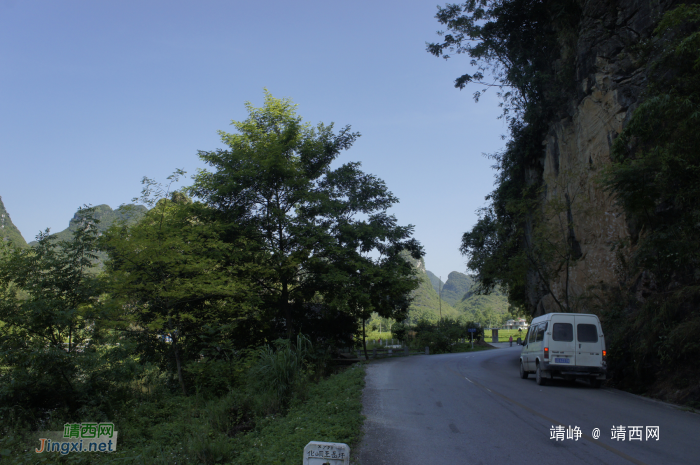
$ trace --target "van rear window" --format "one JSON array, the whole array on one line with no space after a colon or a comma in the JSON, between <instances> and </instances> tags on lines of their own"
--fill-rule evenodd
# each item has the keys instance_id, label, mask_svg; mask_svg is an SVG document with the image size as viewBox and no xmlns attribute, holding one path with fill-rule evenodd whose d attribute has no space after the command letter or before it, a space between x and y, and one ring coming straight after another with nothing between
<instances>
[{"instance_id":1,"label":"van rear window","mask_svg":"<svg viewBox=\"0 0 700 465\"><path fill-rule=\"evenodd\" d=\"M598 342L597 326L590 324L577 324L577 336L578 342L593 343Z\"/></svg>"},{"instance_id":2,"label":"van rear window","mask_svg":"<svg viewBox=\"0 0 700 465\"><path fill-rule=\"evenodd\" d=\"M547 326L547 322L543 323L540 323L537 328L536 341L536 342L545 340L544 339L544 334L546 330Z\"/></svg>"},{"instance_id":3,"label":"van rear window","mask_svg":"<svg viewBox=\"0 0 700 465\"><path fill-rule=\"evenodd\" d=\"M553 328L552 339L555 341L569 342L573 341L573 325L569 323L554 323Z\"/></svg>"}]
</instances>

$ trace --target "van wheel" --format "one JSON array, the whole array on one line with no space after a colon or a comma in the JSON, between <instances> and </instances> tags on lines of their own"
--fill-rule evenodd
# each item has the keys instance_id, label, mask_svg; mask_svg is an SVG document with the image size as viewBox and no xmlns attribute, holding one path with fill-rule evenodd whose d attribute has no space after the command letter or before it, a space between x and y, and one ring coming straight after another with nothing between
<instances>
[{"instance_id":1,"label":"van wheel","mask_svg":"<svg viewBox=\"0 0 700 465\"><path fill-rule=\"evenodd\" d=\"M529 372L525 371L524 368L522 360L521 359L520 368L520 375L521 379L527 379L529 375Z\"/></svg>"},{"instance_id":2,"label":"van wheel","mask_svg":"<svg viewBox=\"0 0 700 465\"><path fill-rule=\"evenodd\" d=\"M540 386L546 385L547 382L545 378L543 378L541 374L541 370L539 364L537 364L536 377L536 381L537 385L542 385Z\"/></svg>"},{"instance_id":3,"label":"van wheel","mask_svg":"<svg viewBox=\"0 0 700 465\"><path fill-rule=\"evenodd\" d=\"M590 384L592 388L596 388L596 389L601 387L601 380L593 378L591 379L590 380Z\"/></svg>"}]
</instances>

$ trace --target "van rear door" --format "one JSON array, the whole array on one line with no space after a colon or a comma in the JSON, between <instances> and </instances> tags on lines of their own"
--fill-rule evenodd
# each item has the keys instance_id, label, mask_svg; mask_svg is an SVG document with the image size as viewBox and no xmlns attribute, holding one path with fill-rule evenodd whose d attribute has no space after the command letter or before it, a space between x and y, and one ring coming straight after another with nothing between
<instances>
[{"instance_id":1,"label":"van rear door","mask_svg":"<svg viewBox=\"0 0 700 465\"><path fill-rule=\"evenodd\" d=\"M574 334L574 327L575 321L573 315L552 315L550 322L550 327L548 328L550 357L550 365L572 366L576 365L576 348Z\"/></svg>"},{"instance_id":2,"label":"van rear door","mask_svg":"<svg viewBox=\"0 0 700 465\"><path fill-rule=\"evenodd\" d=\"M576 333L575 332L576 344L576 365L580 366L601 367L602 355L602 341L599 337L601 333L600 328L600 324L597 318L591 315L575 315Z\"/></svg>"}]
</instances>

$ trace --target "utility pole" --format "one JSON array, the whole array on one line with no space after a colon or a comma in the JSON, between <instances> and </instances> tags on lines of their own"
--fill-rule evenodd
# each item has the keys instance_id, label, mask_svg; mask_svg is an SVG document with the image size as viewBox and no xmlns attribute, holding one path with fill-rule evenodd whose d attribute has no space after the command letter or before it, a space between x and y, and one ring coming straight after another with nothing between
<instances>
[{"instance_id":1,"label":"utility pole","mask_svg":"<svg viewBox=\"0 0 700 465\"><path fill-rule=\"evenodd\" d=\"M441 292L442 286L441 275L439 278L439 316L438 329L440 328L441 318Z\"/></svg>"}]
</instances>

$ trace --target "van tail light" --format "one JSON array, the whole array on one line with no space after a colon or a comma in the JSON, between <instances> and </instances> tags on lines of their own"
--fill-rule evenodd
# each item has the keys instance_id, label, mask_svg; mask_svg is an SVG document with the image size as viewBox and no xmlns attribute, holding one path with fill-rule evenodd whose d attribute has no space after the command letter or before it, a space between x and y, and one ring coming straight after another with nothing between
<instances>
[{"instance_id":1,"label":"van tail light","mask_svg":"<svg viewBox=\"0 0 700 465\"><path fill-rule=\"evenodd\" d=\"M602 352L602 359L605 363L606 360L607 352L608 351L604 350Z\"/></svg>"},{"instance_id":2,"label":"van tail light","mask_svg":"<svg viewBox=\"0 0 700 465\"><path fill-rule=\"evenodd\" d=\"M544 349L544 359L547 360L549 359L549 349L550 348L546 347Z\"/></svg>"}]
</instances>

